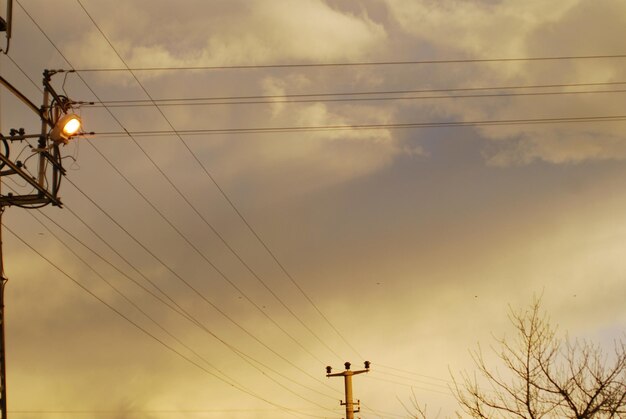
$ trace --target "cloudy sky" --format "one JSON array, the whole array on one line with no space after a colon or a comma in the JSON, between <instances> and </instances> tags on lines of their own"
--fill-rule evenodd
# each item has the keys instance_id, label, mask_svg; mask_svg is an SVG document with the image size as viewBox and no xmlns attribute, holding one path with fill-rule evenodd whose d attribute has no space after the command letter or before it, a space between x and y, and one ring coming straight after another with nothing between
<instances>
[{"instance_id":1,"label":"cloudy sky","mask_svg":"<svg viewBox=\"0 0 626 419\"><path fill-rule=\"evenodd\" d=\"M456 404L449 390L450 374L472 369L469 351L509 332L508 307L525 307L537 294L561 332L603 343L608 349L625 331L626 161L626 3L620 0L474 0L180 0L15 0L12 40L8 56L0 56L0 74L40 105L43 69L77 70L53 76L54 88L76 101L95 102L78 107L86 129L97 134L76 139L62 149L67 175L60 192L64 206L33 210L8 207L2 220L6 289L6 328L9 409L15 418L342 418L343 380L325 377L326 364L340 371L347 360L360 369L364 360L372 361L372 372L354 378L354 395L361 400L362 418L405 418L412 394L433 413L452 414ZM6 90L1 90L1 133L15 127L38 133L38 118ZM22 180L3 177L2 193L31 193ZM35 171L27 144L13 143L11 154Z\"/></svg>"}]
</instances>

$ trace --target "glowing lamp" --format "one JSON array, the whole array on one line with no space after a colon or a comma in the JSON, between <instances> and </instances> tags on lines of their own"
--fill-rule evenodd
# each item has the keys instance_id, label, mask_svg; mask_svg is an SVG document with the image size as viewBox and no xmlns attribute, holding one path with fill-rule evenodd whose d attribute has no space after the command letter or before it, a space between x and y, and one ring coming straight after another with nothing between
<instances>
[{"instance_id":1,"label":"glowing lamp","mask_svg":"<svg viewBox=\"0 0 626 419\"><path fill-rule=\"evenodd\" d=\"M66 114L58 120L50 134L50 138L55 142L61 142L67 144L70 138L74 135L78 133L82 126L82 122L79 116L75 114Z\"/></svg>"}]
</instances>

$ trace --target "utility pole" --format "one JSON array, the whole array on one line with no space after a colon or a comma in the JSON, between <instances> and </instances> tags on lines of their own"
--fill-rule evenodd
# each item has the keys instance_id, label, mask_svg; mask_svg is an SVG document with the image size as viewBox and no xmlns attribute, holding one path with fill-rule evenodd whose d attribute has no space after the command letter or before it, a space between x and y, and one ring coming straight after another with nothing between
<instances>
[{"instance_id":1,"label":"utility pole","mask_svg":"<svg viewBox=\"0 0 626 419\"><path fill-rule=\"evenodd\" d=\"M6 419L7 415L6 390L6 370L5 347L4 292L7 279L4 273L4 266L2 250L2 215L4 211L4 206L0 206L0 414L2 419ZM7 0L7 5L6 18L0 17L0 32L5 32L6 38L6 46L1 51L6 55L9 50L12 31L12 14L13 0ZM0 197L1 195L1 177L0 179ZM8 143L6 150L8 157Z\"/></svg>"},{"instance_id":2,"label":"utility pole","mask_svg":"<svg viewBox=\"0 0 626 419\"><path fill-rule=\"evenodd\" d=\"M32 188L28 193L0 193L0 392L0 419L7 419L6 362L4 292L7 279L4 272L1 232L2 216L6 206L15 206L29 209L40 208L49 204L62 207L58 192L62 178L65 174L60 149L60 144L66 144L72 136L78 134L82 124L81 119L72 112L73 106L78 104L65 96L59 95L51 85L51 76L64 70L45 70L43 74L43 105L38 107L0 75L0 84L6 88L30 109L37 114L41 122L41 131L37 134L27 134L23 128L10 130L10 134L6 136L0 133L0 185L3 176L18 176ZM29 141L37 139L37 147L30 146L30 154L26 154L23 160L18 160L22 153L12 160L10 154L10 144L18 142L30 145ZM38 156L36 177L28 171L25 162L34 156Z\"/></svg>"},{"instance_id":3,"label":"utility pole","mask_svg":"<svg viewBox=\"0 0 626 419\"><path fill-rule=\"evenodd\" d=\"M2 419L6 419L7 415L6 388L6 370L5 347L5 333L4 304L4 292L6 283L8 280L5 276L4 271L4 267L2 251L2 242L1 219L4 211L4 207L0 207L0 346L0 412ZM0 187L1 185L1 179L0 181Z\"/></svg>"},{"instance_id":4,"label":"utility pole","mask_svg":"<svg viewBox=\"0 0 626 419\"><path fill-rule=\"evenodd\" d=\"M357 410L354 409L353 395L352 390L352 376L355 375L369 372L370 364L369 360L364 362L365 369L354 371L350 370L351 365L350 362L345 362L345 371L338 373L331 373L332 367L328 366L326 367L327 377L333 377L342 376L344 377L345 397L345 402L340 401L340 405L345 405L346 409L346 419L354 419L354 413L360 412L360 400L357 400Z\"/></svg>"}]
</instances>

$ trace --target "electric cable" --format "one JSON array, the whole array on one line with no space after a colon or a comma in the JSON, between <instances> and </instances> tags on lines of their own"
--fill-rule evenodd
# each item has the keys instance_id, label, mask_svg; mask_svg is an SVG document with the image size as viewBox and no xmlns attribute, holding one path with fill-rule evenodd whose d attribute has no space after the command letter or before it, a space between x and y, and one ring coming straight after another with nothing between
<instances>
[{"instance_id":1,"label":"electric cable","mask_svg":"<svg viewBox=\"0 0 626 419\"><path fill-rule=\"evenodd\" d=\"M589 82L550 84L520 85L485 86L447 88L412 89L396 90L368 91L357 91L349 92L345 91L335 92L307 93L299 93L268 95L261 95L219 96L188 98L175 98L153 99L157 103L165 102L188 101L200 101L205 100L209 101L220 100L243 100L266 99L289 98L297 98L339 96L383 95L386 94L406 94L441 93L498 90L509 90L532 89L584 87L613 86L625 85L626 81L615 81L611 82ZM152 102L148 100L138 100L126 99L124 100L109 100L95 103L107 104L128 103L134 103L134 102L151 104Z\"/></svg>"},{"instance_id":2,"label":"electric cable","mask_svg":"<svg viewBox=\"0 0 626 419\"><path fill-rule=\"evenodd\" d=\"M338 358L341 357L310 328L293 311L266 283L263 279L261 279L227 242L221 235L192 204L189 200L154 161L140 144L131 137L154 166L194 211L204 222L221 240L227 247L259 282L263 285L286 310L321 343ZM79 0L76 0L95 26L97 28L113 50L117 54L121 61L125 63L123 59L111 43ZM212 265L217 272L241 293L247 298L246 294L239 289L218 269ZM200 166L203 167L201 163L182 138L179 138ZM149 98L150 95L140 81L135 76L135 80ZM173 128L172 124L166 116L159 110L161 114L168 124ZM266 315L258 306L257 308ZM319 359L317 360L323 365ZM254 304L250 299L249 301Z\"/></svg>"},{"instance_id":3,"label":"electric cable","mask_svg":"<svg viewBox=\"0 0 626 419\"><path fill-rule=\"evenodd\" d=\"M272 412L283 409L276 408L234 409L208 409L136 409L124 410L123 413L137 415L183 415L230 414L254 412ZM20 410L8 410L12 414L35 415L99 415L111 417L119 416L120 410L79 410L53 409L31 410L22 409ZM292 407L291 410L295 411L322 410L318 409L299 407Z\"/></svg>"},{"instance_id":4,"label":"electric cable","mask_svg":"<svg viewBox=\"0 0 626 419\"><path fill-rule=\"evenodd\" d=\"M175 341L205 363L209 367L213 369L223 376L227 380L243 388L243 385L230 377L211 363L204 357L185 343L164 327L152 316L148 313L110 281L107 279L88 262L74 250L49 227L35 216L31 211L29 214L34 219L60 243L76 258L80 261L103 282L117 294L121 297L153 324L169 336ZM92 249L88 249L94 254L97 254Z\"/></svg>"},{"instance_id":5,"label":"electric cable","mask_svg":"<svg viewBox=\"0 0 626 419\"><path fill-rule=\"evenodd\" d=\"M315 98L309 99L290 99L291 95L277 96L271 95L258 97L264 100L226 100L218 101L212 98L168 99L155 100L154 102L135 100L108 102L96 102L87 106L91 108L105 107L114 108L159 107L238 105L267 105L301 103L349 103L354 102L405 101L451 99L501 98L510 97L527 97L596 94L604 94L625 93L626 89L618 89L614 90L589 90L511 93L465 94L418 96L398 96L362 97L363 94L379 95L383 93L342 93L334 95L319 95L311 94L306 96ZM359 97L336 98L327 96L351 96L359 94ZM491 88L488 90L497 90L500 88ZM447 91L454 91L453 88Z\"/></svg>"},{"instance_id":6,"label":"electric cable","mask_svg":"<svg viewBox=\"0 0 626 419\"><path fill-rule=\"evenodd\" d=\"M162 330L177 342L207 364L211 368L219 372L223 377L219 377L214 373L210 373L223 381L240 390L245 388L243 385L230 377L213 365L207 360L164 328L153 318L137 305L109 281L99 274L96 270L74 251L43 223L31 214L34 218L76 257L87 266L104 282ZM245 360L249 359L282 377L305 388L334 400L334 397L318 391L294 380L290 379L283 374L269 367L263 363L238 350L219 338L211 332L209 333L232 350ZM285 390L306 401L320 408L333 411L305 397L269 376L259 369L263 375L267 377ZM124 318L129 318L125 314ZM51 262L49 260L44 258L46 261ZM37 252L40 256L42 254ZM81 286L83 289L87 288ZM67 275L64 271L63 274ZM258 368L251 364L253 367Z\"/></svg>"},{"instance_id":7,"label":"electric cable","mask_svg":"<svg viewBox=\"0 0 626 419\"><path fill-rule=\"evenodd\" d=\"M237 285L219 268L177 227L173 223L162 211L158 209L154 203L148 199L146 195L133 183L92 143L88 142L96 151L116 172L169 226L181 238L206 262L230 285L261 313L265 317L271 322L283 333L313 358L323 365L323 362L278 323L267 313L242 289ZM227 244L228 248L247 269L254 277L259 278L255 271ZM184 198L186 203L191 207L199 214L195 208L184 196L180 190L173 183L172 185L180 196ZM204 220L214 233L225 243L225 241L213 226L208 221ZM162 176L166 176L164 172L160 171ZM156 167L156 162L152 162Z\"/></svg>"},{"instance_id":8,"label":"electric cable","mask_svg":"<svg viewBox=\"0 0 626 419\"><path fill-rule=\"evenodd\" d=\"M386 365L377 363L377 367L407 374L419 377L422 377L442 382L449 383L454 383L450 380L444 379L428 375L422 374L416 372L398 368L391 366Z\"/></svg>"},{"instance_id":9,"label":"electric cable","mask_svg":"<svg viewBox=\"0 0 626 419\"><path fill-rule=\"evenodd\" d=\"M25 71L10 55L6 55L6 56L15 66L33 85L42 95L43 91L40 85L37 84Z\"/></svg>"},{"instance_id":10,"label":"electric cable","mask_svg":"<svg viewBox=\"0 0 626 419\"><path fill-rule=\"evenodd\" d=\"M367 379L382 382L390 383L424 391L435 393L442 394L453 397L452 392L445 392L435 389L404 383L392 380L369 376Z\"/></svg>"},{"instance_id":11,"label":"electric cable","mask_svg":"<svg viewBox=\"0 0 626 419\"><path fill-rule=\"evenodd\" d=\"M151 295L160 302L185 319L189 321L195 326L217 340L234 353L243 358L246 358L262 366L269 371L274 373L295 384L332 399L335 397L319 391L290 378L276 370L261 362L232 345L207 328L196 318L176 303L177 307L171 305L156 295L133 279L119 268L87 245L81 240L58 223L46 214L40 210L40 214L88 250L95 256L113 268L119 273L137 285L143 290ZM90 226L88 226L84 220L70 209L66 208L84 225L94 233ZM76 253L65 243L52 232L51 233L60 241L74 254ZM110 244L97 234L98 238L110 248ZM129 265L134 269L138 271L136 267ZM39 220L35 217L38 222L44 224ZM51 230L44 225L49 232ZM145 275L140 272L141 276Z\"/></svg>"},{"instance_id":12,"label":"electric cable","mask_svg":"<svg viewBox=\"0 0 626 419\"><path fill-rule=\"evenodd\" d=\"M76 69L77 72L99 72L154 71L180 71L203 70L235 70L258 69L301 68L344 67L389 66L414 65L453 64L484 63L499 63L522 62L587 60L610 59L621 59L626 58L626 54L598 54L598 55L526 57L496 58L475 58L459 59L425 60L385 61L357 62L329 63L309 63L275 64L209 65L187 66L152 67L98 68L88 68Z\"/></svg>"},{"instance_id":13,"label":"electric cable","mask_svg":"<svg viewBox=\"0 0 626 419\"><path fill-rule=\"evenodd\" d=\"M166 343L138 324L124 314L87 288L50 259L36 249L17 234L10 228L6 226L5 228L10 234L63 275L88 294L122 318L144 334L178 356L211 376L240 391L266 403L279 408L288 413L294 413L290 409L268 400L257 394L244 388L238 387L212 372Z\"/></svg>"},{"instance_id":14,"label":"electric cable","mask_svg":"<svg viewBox=\"0 0 626 419\"><path fill-rule=\"evenodd\" d=\"M266 313L255 303L251 300L249 296L240 289L217 268L204 254L200 252L198 248L192 243L167 219L163 215L152 203L146 200L165 220L169 223L171 227L175 229L179 234L182 237L195 249L198 253L202 257L225 279L240 293L245 296L248 301L252 304L265 316L269 319L282 331L293 340L293 341L318 360L321 364L323 362L317 358L296 339L287 332ZM241 261L256 278L260 280L257 274L252 271L251 269L241 258L224 240L220 235L223 242L228 246L230 251ZM219 233L204 219L204 220L219 237ZM135 186L131 184L132 187L145 199L145 195L142 194L137 190ZM56 47L50 38L46 36L51 44L56 48ZM60 52L57 47L57 51L65 58L61 52ZM183 196L177 188L172 184L178 191L181 196ZM200 216L200 213L194 208L194 209ZM273 293L273 291L268 288L269 291ZM326 346L331 350L332 350L327 344ZM83 80L87 86L89 88L86 82ZM91 91L95 96L95 92ZM189 204L191 203L185 198ZM40 31L42 29L39 27ZM276 297L276 294L273 295ZM287 307L289 311L290 309Z\"/></svg>"},{"instance_id":15,"label":"electric cable","mask_svg":"<svg viewBox=\"0 0 626 419\"><path fill-rule=\"evenodd\" d=\"M411 382L417 383L421 385L427 385L442 388L448 389L450 385L447 385L426 381L422 379L407 377L399 374L395 374L387 372L379 371L374 371L372 375L375 376L379 375L379 374L397 379L398 378Z\"/></svg>"},{"instance_id":16,"label":"electric cable","mask_svg":"<svg viewBox=\"0 0 626 419\"><path fill-rule=\"evenodd\" d=\"M113 219L109 215L81 190L74 184L72 183L73 186L80 192L89 200L95 205L117 225L127 234L138 244L145 250L154 257L155 255L148 250L144 245L137 241L138 240L131 235L130 235L128 231L126 230ZM257 338L248 331L245 329L241 329L256 340L262 345L265 347L277 356L281 357L283 360L289 363L294 367L314 379L318 381L317 378L314 377L309 374L305 371L295 365L274 350L272 349ZM59 52L63 58L67 61L67 59L58 48L50 38L44 33L44 34L53 47ZM177 278L182 279L181 277L177 276L177 274L173 271L172 271L170 267L166 265L164 265L164 267L174 274ZM18 3L20 6L25 12L29 17L34 23L34 21L31 15L26 11L22 5ZM91 90L88 84L83 80L83 81L87 87ZM198 294L202 299L203 297L199 292ZM38 24L37 26L40 30L41 32L41 29ZM237 326L241 328L240 324ZM196 292L197 293L197 290L195 290ZM209 304L211 304L210 301ZM216 308L215 305L214 308ZM93 89L92 92L93 94Z\"/></svg>"},{"instance_id":17,"label":"electric cable","mask_svg":"<svg viewBox=\"0 0 626 419\"><path fill-rule=\"evenodd\" d=\"M493 126L535 125L573 123L594 123L621 122L626 121L626 115L607 115L601 116L561 117L489 120L424 122L393 123L373 124L301 126L236 128L206 129L171 130L129 131L120 131L98 132L93 135L112 137L125 137L129 135L140 137L145 136L187 136L229 134L250 134L273 133L345 131L368 130L405 129L436 128L470 127Z\"/></svg>"},{"instance_id":18,"label":"electric cable","mask_svg":"<svg viewBox=\"0 0 626 419\"><path fill-rule=\"evenodd\" d=\"M152 296L153 298L193 324L198 325L196 320L185 310L180 306L164 291L160 288L151 280L146 276L143 278L173 303L167 301L159 296L154 292L129 275L116 265L94 250L78 237L42 211L39 210L40 214L87 250L93 255L112 268L121 275L133 283L145 292ZM91 232L96 237L110 249L116 252L109 242L105 240L98 234L91 230L84 220L66 206L66 209L80 222L88 228ZM122 259L126 263L143 277L143 275L134 264Z\"/></svg>"},{"instance_id":19,"label":"electric cable","mask_svg":"<svg viewBox=\"0 0 626 419\"><path fill-rule=\"evenodd\" d=\"M225 312L209 299L188 281L175 271L166 263L134 236L98 204L73 182L69 179L66 180L94 206L140 247L179 281L192 291L196 295L239 329L269 351L282 360L301 372L314 380L324 384L323 382L298 366L294 363L264 342L259 338Z\"/></svg>"},{"instance_id":20,"label":"electric cable","mask_svg":"<svg viewBox=\"0 0 626 419\"><path fill-rule=\"evenodd\" d=\"M241 213L230 199L205 166L180 135L177 135L178 138L205 173L210 180L214 183L222 195L245 223L250 228L251 228L250 224L244 219ZM80 0L76 0L85 13L124 65L128 67L127 63L119 53L88 11L86 9ZM135 74L131 72L133 77L149 99L153 100L151 96ZM334 354L340 359L339 355L322 340L317 334L313 334L318 340L326 346ZM160 108L157 107L159 112L170 127L174 129L173 125ZM289 307L280 299L278 301L291 313L293 313ZM305 325L300 318L294 315L301 324ZM299 285L295 284L300 291L303 291ZM311 302L313 301L307 296L305 297ZM338 331L334 326L333 327L334 331ZM343 339L347 344L347 341L344 337ZM255 236L258 236L255 231ZM354 349L350 344L351 349Z\"/></svg>"},{"instance_id":21,"label":"electric cable","mask_svg":"<svg viewBox=\"0 0 626 419\"><path fill-rule=\"evenodd\" d=\"M86 248L92 253L111 266L135 283L141 287L144 291L148 292L168 307L184 317L216 339L226 346L228 348L246 361L246 358L262 366L272 372L297 385L332 399L335 397L319 392L319 391L290 378L261 362L248 355L242 351L229 344L202 325L187 312L182 312L171 306L124 273L118 268L104 258L98 253L94 251L74 235L61 226L47 215L40 211L40 214L47 218L51 222L61 229L67 234ZM80 259L83 263L88 264L79 256L64 242L46 226L39 220L31 214L34 218L48 230L58 240L65 245L68 250ZM89 228L82 218L80 217L70 209L67 210ZM290 392L294 392L292 390L277 382L270 377L270 379ZM208 362L190 348L186 346L185 347L194 353L194 354L208 363ZM109 286L113 286L103 278L102 278ZM316 403L304 398L305 400L314 404ZM103 242L108 245L108 243L98 236ZM145 314L139 307L135 307L140 311ZM259 368L251 364L254 368L258 369ZM301 397L298 393L296 396ZM91 265L87 265L92 269ZM165 332L172 336L169 332ZM213 368L216 368L210 364ZM118 293L120 292L116 289ZM124 295L126 299L128 298Z\"/></svg>"}]
</instances>

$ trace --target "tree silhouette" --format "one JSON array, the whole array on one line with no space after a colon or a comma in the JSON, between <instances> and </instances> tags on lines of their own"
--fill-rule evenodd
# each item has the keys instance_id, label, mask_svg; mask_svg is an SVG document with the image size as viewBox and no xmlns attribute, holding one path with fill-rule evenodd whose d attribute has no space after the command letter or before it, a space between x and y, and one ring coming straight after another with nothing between
<instances>
[{"instance_id":1,"label":"tree silhouette","mask_svg":"<svg viewBox=\"0 0 626 419\"><path fill-rule=\"evenodd\" d=\"M494 350L500 361L500 368L487 365L480 346L471 353L476 366L476 372L472 374L464 373L455 382L453 390L463 410L473 418L574 418L578 419L597 418L626 418L626 354L623 340L616 341L613 355L607 356L600 347L584 340L557 339L554 329L541 308L541 301L537 299L525 310L515 312L511 310L509 317L516 331L514 339L498 339L499 348Z\"/></svg>"}]
</instances>

